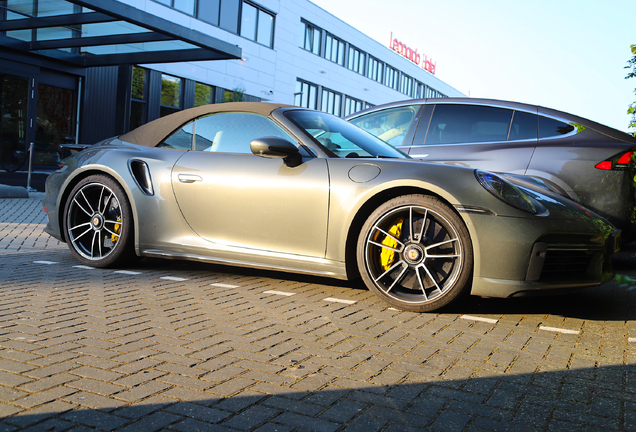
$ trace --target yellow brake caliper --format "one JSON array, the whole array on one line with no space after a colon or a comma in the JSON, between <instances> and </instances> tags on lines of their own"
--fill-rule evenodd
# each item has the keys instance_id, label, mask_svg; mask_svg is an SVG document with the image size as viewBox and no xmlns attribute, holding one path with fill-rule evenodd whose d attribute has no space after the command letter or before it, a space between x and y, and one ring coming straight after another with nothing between
<instances>
[{"instance_id":1,"label":"yellow brake caliper","mask_svg":"<svg viewBox=\"0 0 636 432\"><path fill-rule=\"evenodd\" d=\"M390 228L388 233L393 237L386 236L381 244L388 247L393 248L397 248L398 243L391 237L398 238L400 237L404 218L399 218L395 224ZM394 262L396 253L392 250L383 247L380 256L381 264L384 270L388 270Z\"/></svg>"},{"instance_id":2,"label":"yellow brake caliper","mask_svg":"<svg viewBox=\"0 0 636 432\"><path fill-rule=\"evenodd\" d=\"M121 224L117 223L114 226L114 232L117 234L111 234L111 239L113 243L116 243L119 238L120 228L121 230ZM118 216L117 218L117 222L121 222L121 216Z\"/></svg>"}]
</instances>

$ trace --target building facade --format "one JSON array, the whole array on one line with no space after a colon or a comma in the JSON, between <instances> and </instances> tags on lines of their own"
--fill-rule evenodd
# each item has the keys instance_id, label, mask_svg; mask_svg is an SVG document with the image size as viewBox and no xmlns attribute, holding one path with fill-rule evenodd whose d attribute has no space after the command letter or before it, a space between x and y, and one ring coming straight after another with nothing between
<instances>
[{"instance_id":1,"label":"building facade","mask_svg":"<svg viewBox=\"0 0 636 432\"><path fill-rule=\"evenodd\" d=\"M61 154L59 145L67 143L91 143L126 132L139 125L181 109L235 99L286 103L320 110L343 116L371 106L401 99L458 96L462 94L413 61L413 53L380 44L307 0L0 0L0 170L23 169L30 143L35 144L34 162L39 168L56 167Z\"/></svg>"}]
</instances>

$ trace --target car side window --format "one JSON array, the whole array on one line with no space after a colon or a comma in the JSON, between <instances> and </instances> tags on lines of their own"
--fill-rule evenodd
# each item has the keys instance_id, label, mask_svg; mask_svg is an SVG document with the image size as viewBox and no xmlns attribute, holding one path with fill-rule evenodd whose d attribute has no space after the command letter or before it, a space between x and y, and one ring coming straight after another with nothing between
<instances>
[{"instance_id":1,"label":"car side window","mask_svg":"<svg viewBox=\"0 0 636 432\"><path fill-rule=\"evenodd\" d=\"M273 136L286 139L293 143L298 141L270 119L261 115L248 113L223 113L221 114L214 114L196 119L194 141L194 150L199 151L251 154L250 143L253 139L269 136Z\"/></svg>"},{"instance_id":2,"label":"car side window","mask_svg":"<svg viewBox=\"0 0 636 432\"><path fill-rule=\"evenodd\" d=\"M419 108L419 105L413 105L386 109L382 111L360 116L349 121L356 126L365 130L373 135L394 146L398 146L402 145L414 118Z\"/></svg>"},{"instance_id":3,"label":"car side window","mask_svg":"<svg viewBox=\"0 0 636 432\"><path fill-rule=\"evenodd\" d=\"M159 144L158 143L157 147L162 148L166 148L178 150L191 150L193 142L193 136L194 122L190 122L170 135Z\"/></svg>"},{"instance_id":4,"label":"car side window","mask_svg":"<svg viewBox=\"0 0 636 432\"><path fill-rule=\"evenodd\" d=\"M545 117L539 116L539 138L556 137L554 136L564 135L574 131L575 127L569 124L562 122L558 120Z\"/></svg>"},{"instance_id":5,"label":"car side window","mask_svg":"<svg viewBox=\"0 0 636 432\"><path fill-rule=\"evenodd\" d=\"M431 145L457 143L487 142L506 141L510 127L513 111L508 109L485 106L469 105L436 104L426 138L426 145Z\"/></svg>"},{"instance_id":6,"label":"car side window","mask_svg":"<svg viewBox=\"0 0 636 432\"><path fill-rule=\"evenodd\" d=\"M520 140L537 139L538 116L534 114L521 111L515 111L508 139L510 141Z\"/></svg>"}]
</instances>

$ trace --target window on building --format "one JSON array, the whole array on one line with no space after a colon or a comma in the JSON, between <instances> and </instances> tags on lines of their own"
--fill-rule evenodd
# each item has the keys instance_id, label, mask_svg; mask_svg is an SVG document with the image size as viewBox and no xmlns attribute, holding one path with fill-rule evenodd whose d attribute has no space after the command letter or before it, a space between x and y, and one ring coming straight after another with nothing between
<instances>
[{"instance_id":1,"label":"window on building","mask_svg":"<svg viewBox=\"0 0 636 432\"><path fill-rule=\"evenodd\" d=\"M181 98L182 90L182 79L177 77L171 76L166 74L162 74L161 91L161 98L160 115L161 117L179 111L182 106Z\"/></svg>"},{"instance_id":2,"label":"window on building","mask_svg":"<svg viewBox=\"0 0 636 432\"><path fill-rule=\"evenodd\" d=\"M271 47L273 38L273 15L248 3L244 3L241 15L241 36L242 36L266 46Z\"/></svg>"},{"instance_id":3,"label":"window on building","mask_svg":"<svg viewBox=\"0 0 636 432\"><path fill-rule=\"evenodd\" d=\"M258 17L258 9L251 5L247 3L243 5L243 9L241 15L241 36L254 41L256 40L256 32Z\"/></svg>"},{"instance_id":4,"label":"window on building","mask_svg":"<svg viewBox=\"0 0 636 432\"><path fill-rule=\"evenodd\" d=\"M295 98L294 104L298 106L313 109L317 109L317 98L318 86L305 82L301 81L297 81L296 87Z\"/></svg>"},{"instance_id":5,"label":"window on building","mask_svg":"<svg viewBox=\"0 0 636 432\"><path fill-rule=\"evenodd\" d=\"M401 78L400 87L400 92L406 95L411 96L412 96L413 93L414 79L409 76L403 74Z\"/></svg>"},{"instance_id":6,"label":"window on building","mask_svg":"<svg viewBox=\"0 0 636 432\"><path fill-rule=\"evenodd\" d=\"M381 83L383 76L383 63L377 59L373 57L369 56L368 66L367 73L367 77L373 80Z\"/></svg>"},{"instance_id":7,"label":"window on building","mask_svg":"<svg viewBox=\"0 0 636 432\"><path fill-rule=\"evenodd\" d=\"M259 9L258 16L257 37L256 41L261 44L269 47L273 47L274 20L274 16L270 14L263 10Z\"/></svg>"},{"instance_id":8,"label":"window on building","mask_svg":"<svg viewBox=\"0 0 636 432\"><path fill-rule=\"evenodd\" d=\"M199 7L197 17L201 20L209 23L216 26L219 26L220 4L222 0L206 0L204 7Z\"/></svg>"},{"instance_id":9,"label":"window on building","mask_svg":"<svg viewBox=\"0 0 636 432\"><path fill-rule=\"evenodd\" d=\"M239 17L241 2L241 0L198 0L199 5L197 13L197 17L201 20L233 33L238 34L239 24Z\"/></svg>"},{"instance_id":10,"label":"window on building","mask_svg":"<svg viewBox=\"0 0 636 432\"><path fill-rule=\"evenodd\" d=\"M348 96L345 97L344 116L346 116L352 114L363 109L364 105L364 103L360 100L352 98Z\"/></svg>"},{"instance_id":11,"label":"window on building","mask_svg":"<svg viewBox=\"0 0 636 432\"><path fill-rule=\"evenodd\" d=\"M240 88L238 87L231 90L219 87L216 87L215 90L214 103L237 102L260 102L262 99L258 97L250 95L245 93L245 88Z\"/></svg>"},{"instance_id":12,"label":"window on building","mask_svg":"<svg viewBox=\"0 0 636 432\"><path fill-rule=\"evenodd\" d=\"M385 68L384 85L394 89L394 90L398 90L399 78L399 72L394 68L386 64Z\"/></svg>"},{"instance_id":13,"label":"window on building","mask_svg":"<svg viewBox=\"0 0 636 432\"><path fill-rule=\"evenodd\" d=\"M304 26L304 35L302 43L302 47L307 50L317 55L320 55L321 37L322 33L321 29L307 22L303 22Z\"/></svg>"},{"instance_id":14,"label":"window on building","mask_svg":"<svg viewBox=\"0 0 636 432\"><path fill-rule=\"evenodd\" d=\"M196 9L196 0L154 0L157 2L163 4L190 15L194 16Z\"/></svg>"},{"instance_id":15,"label":"window on building","mask_svg":"<svg viewBox=\"0 0 636 432\"><path fill-rule=\"evenodd\" d=\"M240 0L221 0L220 9L219 26L223 29L236 34L238 33L238 27L240 7Z\"/></svg>"},{"instance_id":16,"label":"window on building","mask_svg":"<svg viewBox=\"0 0 636 432\"><path fill-rule=\"evenodd\" d=\"M133 66L132 90L131 95L130 126L130 131L145 123L147 118L147 70L137 66Z\"/></svg>"},{"instance_id":17,"label":"window on building","mask_svg":"<svg viewBox=\"0 0 636 432\"><path fill-rule=\"evenodd\" d=\"M212 86L196 82L195 85L195 95L194 106L196 107L214 103L214 89Z\"/></svg>"},{"instance_id":18,"label":"window on building","mask_svg":"<svg viewBox=\"0 0 636 432\"><path fill-rule=\"evenodd\" d=\"M349 46L348 60L347 64L347 68L362 75L364 75L366 59L366 53L352 46Z\"/></svg>"},{"instance_id":19,"label":"window on building","mask_svg":"<svg viewBox=\"0 0 636 432\"><path fill-rule=\"evenodd\" d=\"M415 85L416 87L414 97L420 99L426 98L426 92L427 86L424 84L420 82L416 82Z\"/></svg>"},{"instance_id":20,"label":"window on building","mask_svg":"<svg viewBox=\"0 0 636 432\"><path fill-rule=\"evenodd\" d=\"M345 46L344 42L338 39L332 35L327 33L326 36L325 51L324 56L325 58L342 66L344 66L344 62Z\"/></svg>"},{"instance_id":21,"label":"window on building","mask_svg":"<svg viewBox=\"0 0 636 432\"><path fill-rule=\"evenodd\" d=\"M323 89L321 97L321 111L329 113L340 117L341 106L342 102L342 95L327 89Z\"/></svg>"}]
</instances>

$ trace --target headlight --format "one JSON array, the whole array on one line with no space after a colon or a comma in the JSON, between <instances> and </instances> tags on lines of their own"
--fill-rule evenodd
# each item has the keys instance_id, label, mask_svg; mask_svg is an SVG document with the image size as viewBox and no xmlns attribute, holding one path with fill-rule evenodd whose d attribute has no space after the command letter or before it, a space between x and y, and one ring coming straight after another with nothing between
<instances>
[{"instance_id":1,"label":"headlight","mask_svg":"<svg viewBox=\"0 0 636 432\"><path fill-rule=\"evenodd\" d=\"M535 214L539 213L532 199L517 187L507 180L495 174L478 170L476 170L475 174L478 180L483 187L500 200L518 209L530 213Z\"/></svg>"}]
</instances>

